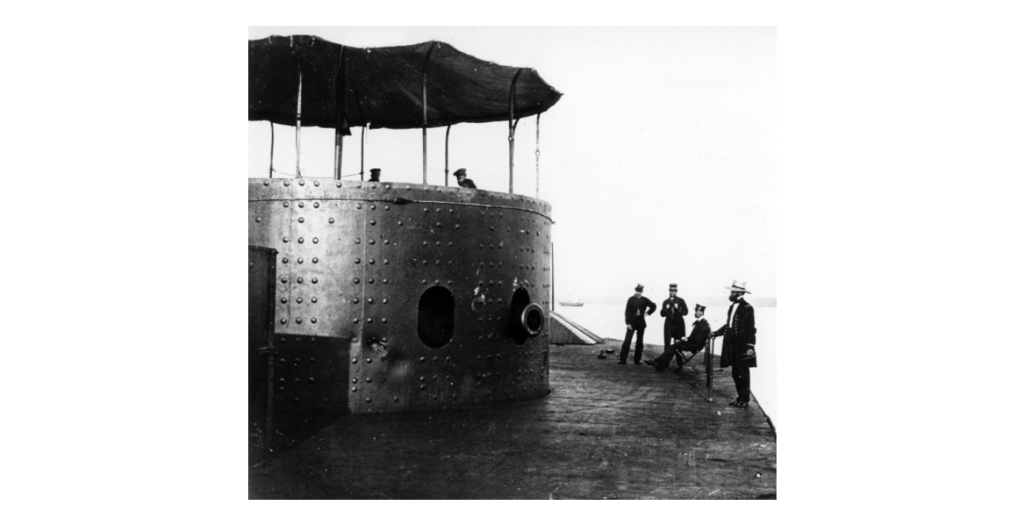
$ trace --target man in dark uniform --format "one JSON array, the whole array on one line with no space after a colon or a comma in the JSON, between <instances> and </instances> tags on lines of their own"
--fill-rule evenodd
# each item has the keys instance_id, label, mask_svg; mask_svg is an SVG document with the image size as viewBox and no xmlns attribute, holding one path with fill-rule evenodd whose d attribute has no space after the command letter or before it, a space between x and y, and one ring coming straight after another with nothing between
<instances>
[{"instance_id":1,"label":"man in dark uniform","mask_svg":"<svg viewBox=\"0 0 1024 525\"><path fill-rule=\"evenodd\" d=\"M673 283L669 285L669 291L670 297L663 302L660 315L665 318L663 331L664 343L664 349L669 352L674 339L678 339L686 336L684 316L688 314L688 309L685 301L681 298L677 297L677 285ZM678 368L682 366L682 358L677 355L676 360Z\"/></svg>"},{"instance_id":2,"label":"man in dark uniform","mask_svg":"<svg viewBox=\"0 0 1024 525\"><path fill-rule=\"evenodd\" d=\"M635 289L635 294L628 299L625 311L625 320L627 328L626 334L620 354L619 364L626 364L629 348L634 332L638 335L634 355L634 364L640 365L643 348L643 338L646 325L645 316L650 315L657 309L656 304L641 295L644 288L642 284L638 284Z\"/></svg>"},{"instance_id":3,"label":"man in dark uniform","mask_svg":"<svg viewBox=\"0 0 1024 525\"><path fill-rule=\"evenodd\" d=\"M463 167L454 172L454 174L460 187L467 188L475 189L477 188L472 180L467 178L466 171Z\"/></svg>"},{"instance_id":4,"label":"man in dark uniform","mask_svg":"<svg viewBox=\"0 0 1024 525\"><path fill-rule=\"evenodd\" d=\"M377 168L372 168L370 171L370 177L369 181L372 182L379 182L380 180L380 175L381 169Z\"/></svg>"},{"instance_id":5,"label":"man in dark uniform","mask_svg":"<svg viewBox=\"0 0 1024 525\"><path fill-rule=\"evenodd\" d=\"M695 354L703 350L711 332L710 326L703 316L705 309L703 305L696 304L694 314L696 319L693 324L691 336L687 337L683 336L674 344L666 348L664 354L653 360L646 360L645 363L655 367L658 372L662 371L669 366L673 355L675 355L679 367L677 371L682 368L681 354L685 352Z\"/></svg>"},{"instance_id":6,"label":"man in dark uniform","mask_svg":"<svg viewBox=\"0 0 1024 525\"><path fill-rule=\"evenodd\" d=\"M733 304L729 307L727 323L713 333L712 337L724 336L720 367L732 366L732 373L737 393L737 399L729 404L743 409L748 406L750 395L750 368L756 367L756 333L754 308L742 298L747 293L744 282L734 281L732 287L726 287L730 292L730 300Z\"/></svg>"}]
</instances>

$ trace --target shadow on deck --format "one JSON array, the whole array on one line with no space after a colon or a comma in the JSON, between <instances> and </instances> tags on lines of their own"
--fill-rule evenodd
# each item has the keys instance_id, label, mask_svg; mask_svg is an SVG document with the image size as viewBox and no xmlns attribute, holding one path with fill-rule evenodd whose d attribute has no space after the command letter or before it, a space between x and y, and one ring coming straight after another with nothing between
<instances>
[{"instance_id":1,"label":"shadow on deck","mask_svg":"<svg viewBox=\"0 0 1024 525\"><path fill-rule=\"evenodd\" d=\"M342 417L298 447L249 471L250 499L774 499L776 495L776 439L766 417L753 401L747 409L736 409L726 404L736 396L728 372L716 372L713 402L705 401L704 377L688 367L682 374L658 373L648 366L618 365L615 355L603 360L596 359L599 349L618 348L622 343L611 340L597 346L552 346L550 357L551 394L541 399L515 404L446 411ZM662 347L649 345L645 358L659 355Z\"/></svg>"}]
</instances>

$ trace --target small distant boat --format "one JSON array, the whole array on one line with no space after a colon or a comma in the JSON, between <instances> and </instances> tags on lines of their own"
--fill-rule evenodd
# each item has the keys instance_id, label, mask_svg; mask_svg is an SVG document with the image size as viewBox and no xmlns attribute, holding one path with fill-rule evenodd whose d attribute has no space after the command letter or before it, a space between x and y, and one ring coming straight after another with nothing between
<instances>
[{"instance_id":1,"label":"small distant boat","mask_svg":"<svg viewBox=\"0 0 1024 525\"><path fill-rule=\"evenodd\" d=\"M559 301L560 305L568 307L579 307L584 305L584 302L578 297L570 297L569 301Z\"/></svg>"}]
</instances>

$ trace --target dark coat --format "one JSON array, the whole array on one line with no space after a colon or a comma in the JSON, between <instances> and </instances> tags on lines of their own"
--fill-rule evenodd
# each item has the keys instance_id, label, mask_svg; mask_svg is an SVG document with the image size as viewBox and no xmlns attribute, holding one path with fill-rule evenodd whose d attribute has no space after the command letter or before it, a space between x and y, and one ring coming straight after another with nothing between
<instances>
[{"instance_id":1,"label":"dark coat","mask_svg":"<svg viewBox=\"0 0 1024 525\"><path fill-rule=\"evenodd\" d=\"M721 360L721 367L727 367L744 358L747 349L755 350L756 334L754 308L742 298L729 307L733 315L731 325L724 325L713 333L713 336L724 336ZM749 367L756 367L756 356L745 360Z\"/></svg>"},{"instance_id":2,"label":"dark coat","mask_svg":"<svg viewBox=\"0 0 1024 525\"><path fill-rule=\"evenodd\" d=\"M628 299L625 311L625 322L635 330L641 328L646 328L646 324L644 312L646 308L646 314L650 315L657 309L657 305L652 301L641 295L640 299L632 296Z\"/></svg>"},{"instance_id":3,"label":"dark coat","mask_svg":"<svg viewBox=\"0 0 1024 525\"><path fill-rule=\"evenodd\" d=\"M687 341L679 341L672 346L676 350L692 353L696 353L702 351L711 333L710 326L706 319L702 318L693 323L693 327L691 335L687 339Z\"/></svg>"},{"instance_id":4,"label":"dark coat","mask_svg":"<svg viewBox=\"0 0 1024 525\"><path fill-rule=\"evenodd\" d=\"M663 301L662 308L660 312L661 317L665 317L664 330L665 337L672 337L677 338L686 336L686 329L684 316L688 314L688 309L684 300L677 295L675 298L670 298Z\"/></svg>"},{"instance_id":5,"label":"dark coat","mask_svg":"<svg viewBox=\"0 0 1024 525\"><path fill-rule=\"evenodd\" d=\"M458 183L460 187L466 188L477 189L476 185L475 184L471 179L467 178L466 178L462 180L464 181Z\"/></svg>"}]
</instances>

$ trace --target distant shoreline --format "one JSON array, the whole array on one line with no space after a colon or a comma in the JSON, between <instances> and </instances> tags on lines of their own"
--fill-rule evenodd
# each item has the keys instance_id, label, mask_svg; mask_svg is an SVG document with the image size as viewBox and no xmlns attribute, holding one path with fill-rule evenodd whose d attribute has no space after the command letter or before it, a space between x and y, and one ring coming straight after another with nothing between
<instances>
[{"instance_id":1,"label":"distant shoreline","mask_svg":"<svg viewBox=\"0 0 1024 525\"><path fill-rule=\"evenodd\" d=\"M700 304L706 306L727 306L731 303L726 295L720 297L700 298L694 299L683 297L690 306L694 304ZM582 297L582 302L589 304L618 305L625 303L629 296L626 295L622 297ZM774 297L757 297L748 295L746 299L750 304L756 307L776 307L777 299ZM659 302L665 298L658 299L650 298L656 302Z\"/></svg>"}]
</instances>

